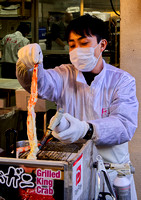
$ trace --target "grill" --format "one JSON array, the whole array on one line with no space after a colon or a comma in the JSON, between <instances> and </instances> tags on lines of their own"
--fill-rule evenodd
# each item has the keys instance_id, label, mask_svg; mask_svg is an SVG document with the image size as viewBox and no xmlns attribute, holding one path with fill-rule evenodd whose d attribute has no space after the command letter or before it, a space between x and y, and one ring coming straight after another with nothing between
<instances>
[{"instance_id":1,"label":"grill","mask_svg":"<svg viewBox=\"0 0 141 200\"><path fill-rule=\"evenodd\" d=\"M82 148L83 144L77 143L79 144L71 144L67 145L57 142L50 142L43 148L44 149L40 151L38 155L38 159L41 160L48 160L63 161L67 161L71 159L73 155L73 157L74 157L78 151Z\"/></svg>"},{"instance_id":2,"label":"grill","mask_svg":"<svg viewBox=\"0 0 141 200\"><path fill-rule=\"evenodd\" d=\"M44 146L42 150L39 151L37 158L39 160L46 160L63 161L68 161L73 158L82 147L84 143L82 142L83 143L67 144L67 145L57 141L52 141L50 142L49 142ZM27 152L21 153L19 154L19 158L26 158L29 152L28 150Z\"/></svg>"}]
</instances>

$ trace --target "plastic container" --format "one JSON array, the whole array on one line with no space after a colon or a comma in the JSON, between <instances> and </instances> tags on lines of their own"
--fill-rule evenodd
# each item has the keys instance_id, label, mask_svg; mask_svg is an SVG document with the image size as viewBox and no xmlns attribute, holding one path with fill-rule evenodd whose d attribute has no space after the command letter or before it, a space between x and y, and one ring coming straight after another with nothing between
<instances>
[{"instance_id":1,"label":"plastic container","mask_svg":"<svg viewBox=\"0 0 141 200\"><path fill-rule=\"evenodd\" d=\"M47 34L46 28L42 27L43 28L39 28L39 40L42 39L46 39L46 32Z\"/></svg>"}]
</instances>

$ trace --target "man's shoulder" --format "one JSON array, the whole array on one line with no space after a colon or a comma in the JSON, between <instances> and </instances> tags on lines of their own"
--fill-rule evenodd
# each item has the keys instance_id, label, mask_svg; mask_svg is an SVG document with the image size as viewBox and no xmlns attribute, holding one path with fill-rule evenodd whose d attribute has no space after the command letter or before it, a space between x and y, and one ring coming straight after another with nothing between
<instances>
[{"instance_id":1,"label":"man's shoulder","mask_svg":"<svg viewBox=\"0 0 141 200\"><path fill-rule=\"evenodd\" d=\"M28 42L29 44L29 40L25 37L24 37L20 31L16 31L15 33L15 37L20 41L23 41L27 43Z\"/></svg>"},{"instance_id":2,"label":"man's shoulder","mask_svg":"<svg viewBox=\"0 0 141 200\"><path fill-rule=\"evenodd\" d=\"M63 64L59 66L57 66L53 69L58 72L60 74L64 75L66 78L66 76L70 76L73 77L70 75L74 75L78 72L77 71L73 65L71 64Z\"/></svg>"},{"instance_id":3,"label":"man's shoulder","mask_svg":"<svg viewBox=\"0 0 141 200\"><path fill-rule=\"evenodd\" d=\"M121 69L117 67L116 67L113 65L106 63L106 70L108 71L115 72L122 73L125 72Z\"/></svg>"},{"instance_id":4,"label":"man's shoulder","mask_svg":"<svg viewBox=\"0 0 141 200\"><path fill-rule=\"evenodd\" d=\"M133 78L133 76L126 71L120 68L114 66L110 64L106 64L106 72L112 74L122 77L125 76L131 78Z\"/></svg>"},{"instance_id":5,"label":"man's shoulder","mask_svg":"<svg viewBox=\"0 0 141 200\"><path fill-rule=\"evenodd\" d=\"M19 34L18 36L17 32L16 32L9 34L5 35L4 39L3 37L4 40L10 39L13 40L11 39L15 39L19 38Z\"/></svg>"},{"instance_id":6,"label":"man's shoulder","mask_svg":"<svg viewBox=\"0 0 141 200\"><path fill-rule=\"evenodd\" d=\"M71 71L75 70L75 67L70 63L66 64L61 64L60 66L56 66L58 67L67 71L67 70L71 70Z\"/></svg>"},{"instance_id":7,"label":"man's shoulder","mask_svg":"<svg viewBox=\"0 0 141 200\"><path fill-rule=\"evenodd\" d=\"M6 39L10 37L13 37L14 33L9 34L5 35L3 39Z\"/></svg>"},{"instance_id":8,"label":"man's shoulder","mask_svg":"<svg viewBox=\"0 0 141 200\"><path fill-rule=\"evenodd\" d=\"M23 37L23 41L27 43L30 43L29 39L28 39L25 37Z\"/></svg>"}]
</instances>

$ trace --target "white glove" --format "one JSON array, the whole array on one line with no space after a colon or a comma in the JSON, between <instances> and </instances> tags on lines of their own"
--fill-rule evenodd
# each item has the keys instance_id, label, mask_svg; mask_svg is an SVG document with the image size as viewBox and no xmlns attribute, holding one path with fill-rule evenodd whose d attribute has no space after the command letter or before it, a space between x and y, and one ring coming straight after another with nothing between
<instances>
[{"instance_id":1,"label":"white glove","mask_svg":"<svg viewBox=\"0 0 141 200\"><path fill-rule=\"evenodd\" d=\"M64 48L64 50L69 51L69 45L65 45Z\"/></svg>"},{"instance_id":2,"label":"white glove","mask_svg":"<svg viewBox=\"0 0 141 200\"><path fill-rule=\"evenodd\" d=\"M69 123L64 116L64 113L63 116L60 121L59 125L55 127L56 128L52 131L55 131L57 133L61 132L67 129L68 127L69 129ZM50 125L52 122L53 119L54 121L54 115L50 120Z\"/></svg>"},{"instance_id":3,"label":"white glove","mask_svg":"<svg viewBox=\"0 0 141 200\"><path fill-rule=\"evenodd\" d=\"M18 52L19 61L20 59L22 63L28 68L33 68L35 64L39 63L39 64L43 62L43 56L40 46L38 44L34 43L35 44L29 44L25 46L18 51Z\"/></svg>"},{"instance_id":4,"label":"white glove","mask_svg":"<svg viewBox=\"0 0 141 200\"><path fill-rule=\"evenodd\" d=\"M67 113L65 113L62 118L59 125L54 129L56 130L52 132L52 135L56 138L65 143L71 143L75 142L79 139L84 137L86 134L89 128L89 124L88 123L84 121L80 121L79 119L75 118L69 114ZM66 119L68 122L67 124L65 121ZM59 133L56 133L57 132Z\"/></svg>"}]
</instances>

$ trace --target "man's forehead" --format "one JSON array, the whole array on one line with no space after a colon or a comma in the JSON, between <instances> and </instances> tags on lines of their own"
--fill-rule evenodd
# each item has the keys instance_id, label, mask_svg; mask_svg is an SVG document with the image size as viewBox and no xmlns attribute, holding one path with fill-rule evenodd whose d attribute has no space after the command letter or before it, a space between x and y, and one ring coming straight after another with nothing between
<instances>
[{"instance_id":1,"label":"man's forehead","mask_svg":"<svg viewBox=\"0 0 141 200\"><path fill-rule=\"evenodd\" d=\"M83 35L83 36L78 34L74 32L70 32L69 39L68 41L71 41L78 40L78 41L83 39L86 38L90 39L95 38L97 37L93 35L89 36L87 35Z\"/></svg>"}]
</instances>

